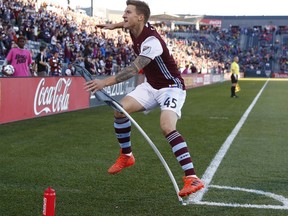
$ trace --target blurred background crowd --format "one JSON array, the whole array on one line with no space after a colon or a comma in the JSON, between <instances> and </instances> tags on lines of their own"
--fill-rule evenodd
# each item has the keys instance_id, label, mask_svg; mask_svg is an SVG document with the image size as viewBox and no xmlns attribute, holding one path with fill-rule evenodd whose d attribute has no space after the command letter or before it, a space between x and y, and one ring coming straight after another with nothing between
<instances>
[{"instance_id":1,"label":"blurred background crowd","mask_svg":"<svg viewBox=\"0 0 288 216\"><path fill-rule=\"evenodd\" d=\"M97 17L97 14L92 17L69 8L63 8L60 6L42 1L40 5L36 0L2 0L0 6L0 63L3 63L10 49L17 46L17 38L22 35L27 39L26 48L30 50L34 61L31 67L32 75L37 76L37 64L39 68L39 61L36 61L38 55L43 51L46 66L44 74L51 77L53 66L52 57L58 59L59 75L65 75L69 76L74 74L73 63L77 62L87 69L93 75L108 75L115 74L132 61L135 57L132 49L132 45L129 35L124 29L120 29L111 31L97 28L97 24L109 22L115 22L120 20L107 20ZM286 56L288 45L278 46L270 43L273 34L275 34L276 29L262 29L258 28L236 29L232 28L228 29L210 28L199 31L179 25L172 30L164 23L153 23L166 42L178 65L179 71L184 74L191 73L214 73L216 74L228 72L233 56L238 55L240 60L241 71L244 72L253 69L266 70L272 70L272 65L277 63L279 70L285 72L288 67L288 62ZM243 49L243 42L241 47L240 33L249 36L257 37L257 45L253 46L247 43L247 48ZM189 31L194 34L190 37L177 37L172 34L174 31L183 32ZM275 55L279 52L279 48L283 54L279 58L275 59ZM203 36L203 32L210 35L210 39Z\"/></svg>"}]
</instances>

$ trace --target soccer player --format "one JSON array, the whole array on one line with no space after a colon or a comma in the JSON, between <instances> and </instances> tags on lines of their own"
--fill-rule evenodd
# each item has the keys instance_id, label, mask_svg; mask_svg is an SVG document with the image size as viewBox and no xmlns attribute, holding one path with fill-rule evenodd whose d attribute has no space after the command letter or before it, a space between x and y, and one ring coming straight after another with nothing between
<instances>
[{"instance_id":1,"label":"soccer player","mask_svg":"<svg viewBox=\"0 0 288 216\"><path fill-rule=\"evenodd\" d=\"M150 14L150 8L144 1L129 0L125 2L127 6L123 15L123 22L111 24L106 24L97 26L107 29L124 28L129 29L134 51L138 57L128 66L124 68L117 74L103 79L96 79L86 82L84 89L93 93L107 86L122 82L136 75L141 69L146 77L147 81L139 85L122 99L120 103L129 114L132 113L152 109L160 106L161 111L160 118L160 126L163 134L170 144L174 154L185 174L183 178L184 184L183 189L179 191L179 196L183 197L196 192L205 186L196 175L189 151L186 143L183 137L176 129L177 120L181 118L181 109L185 101L186 95L185 85L174 59L170 53L165 43L155 29L148 22ZM130 138L131 126L131 122L126 116L115 110L114 128L121 148L119 157L114 164L108 170L109 174L114 174L118 173L124 168L134 165L135 161L132 151Z\"/></svg>"},{"instance_id":2,"label":"soccer player","mask_svg":"<svg viewBox=\"0 0 288 216\"><path fill-rule=\"evenodd\" d=\"M238 96L236 94L236 87L238 83L239 73L239 63L238 65L239 57L237 56L235 56L233 62L231 64L231 69L230 67L231 73L231 84L232 82L231 91L231 98L238 98Z\"/></svg>"},{"instance_id":3,"label":"soccer player","mask_svg":"<svg viewBox=\"0 0 288 216\"><path fill-rule=\"evenodd\" d=\"M11 49L5 59L3 66L7 64L11 64L14 68L15 71L13 75L11 75L15 77L24 76L31 76L30 69L29 67L32 63L32 59L31 52L28 50L24 48L24 47L26 43L26 38L23 36L19 36L17 40L17 43L18 47L11 48Z\"/></svg>"}]
</instances>

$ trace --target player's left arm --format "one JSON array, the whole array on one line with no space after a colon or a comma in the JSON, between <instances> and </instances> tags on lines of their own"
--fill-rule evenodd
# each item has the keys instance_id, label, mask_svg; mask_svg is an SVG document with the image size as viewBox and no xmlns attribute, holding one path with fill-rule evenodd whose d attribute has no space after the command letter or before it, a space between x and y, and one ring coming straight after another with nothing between
<instances>
[{"instance_id":1,"label":"player's left arm","mask_svg":"<svg viewBox=\"0 0 288 216\"><path fill-rule=\"evenodd\" d=\"M142 69L158 56L160 56L163 52L163 48L159 40L159 39L154 36L150 36L145 39L145 40L141 45L140 52L139 56L130 64L132 65L125 68L122 71L116 75L116 83L121 82L126 80L130 78L139 73L140 70Z\"/></svg>"},{"instance_id":2,"label":"player's left arm","mask_svg":"<svg viewBox=\"0 0 288 216\"><path fill-rule=\"evenodd\" d=\"M124 81L138 74L139 71L151 62L151 59L147 57L142 56L138 56L131 64L131 65L124 68L117 74L112 76L110 76L104 79L97 79L91 80L85 83L85 85L84 89L87 91L92 91L92 93L94 93L99 90L103 89L105 87L113 85Z\"/></svg>"},{"instance_id":3,"label":"player's left arm","mask_svg":"<svg viewBox=\"0 0 288 216\"><path fill-rule=\"evenodd\" d=\"M121 70L115 77L115 79L117 83L122 82L138 74L138 72L151 62L151 59L147 57L143 56L138 56L131 64L131 65Z\"/></svg>"}]
</instances>

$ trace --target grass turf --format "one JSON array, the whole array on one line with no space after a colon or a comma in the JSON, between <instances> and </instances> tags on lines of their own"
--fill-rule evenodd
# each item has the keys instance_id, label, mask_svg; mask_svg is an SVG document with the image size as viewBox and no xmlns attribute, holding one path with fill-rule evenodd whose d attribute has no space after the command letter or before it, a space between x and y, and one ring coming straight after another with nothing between
<instances>
[{"instance_id":1,"label":"grass turf","mask_svg":"<svg viewBox=\"0 0 288 216\"><path fill-rule=\"evenodd\" d=\"M0 126L1 141L0 148L1 174L0 201L0 214L5 216L20 215L41 215L43 192L49 185L56 190L56 215L67 216L77 215L81 216L106 215L257 215L288 215L288 210L260 209L202 205L180 206L173 186L163 166L151 148L134 126L132 130L133 151L136 158L136 164L117 175L109 175L106 170L113 164L119 153L113 127L113 110L105 106L7 124ZM255 107L222 162L213 179L213 184L239 187L272 192L288 198L287 167L288 163L286 154L287 150L287 97L283 92L287 91L287 82L270 82ZM230 99L230 83L228 82L188 90L182 118L178 123L178 129L187 141L198 176L202 176L209 164L225 140L262 87L265 80L240 81L241 88L240 99ZM169 145L161 134L159 126L159 110L155 110L146 116L142 113L132 114L134 118L157 146L170 167L180 187L182 187L182 171L172 153ZM211 188L203 198L208 201L279 205L276 201L263 197L238 191L234 192Z\"/></svg>"}]
</instances>

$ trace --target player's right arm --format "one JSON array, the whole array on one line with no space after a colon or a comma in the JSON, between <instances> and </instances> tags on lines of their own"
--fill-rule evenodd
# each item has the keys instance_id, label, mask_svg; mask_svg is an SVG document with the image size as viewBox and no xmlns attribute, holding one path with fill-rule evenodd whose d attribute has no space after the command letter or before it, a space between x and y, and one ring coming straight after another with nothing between
<instances>
[{"instance_id":1,"label":"player's right arm","mask_svg":"<svg viewBox=\"0 0 288 216\"><path fill-rule=\"evenodd\" d=\"M124 26L124 22L120 22L118 23L104 24L99 24L95 26L103 29L107 29L111 30L119 28L123 28Z\"/></svg>"}]
</instances>

